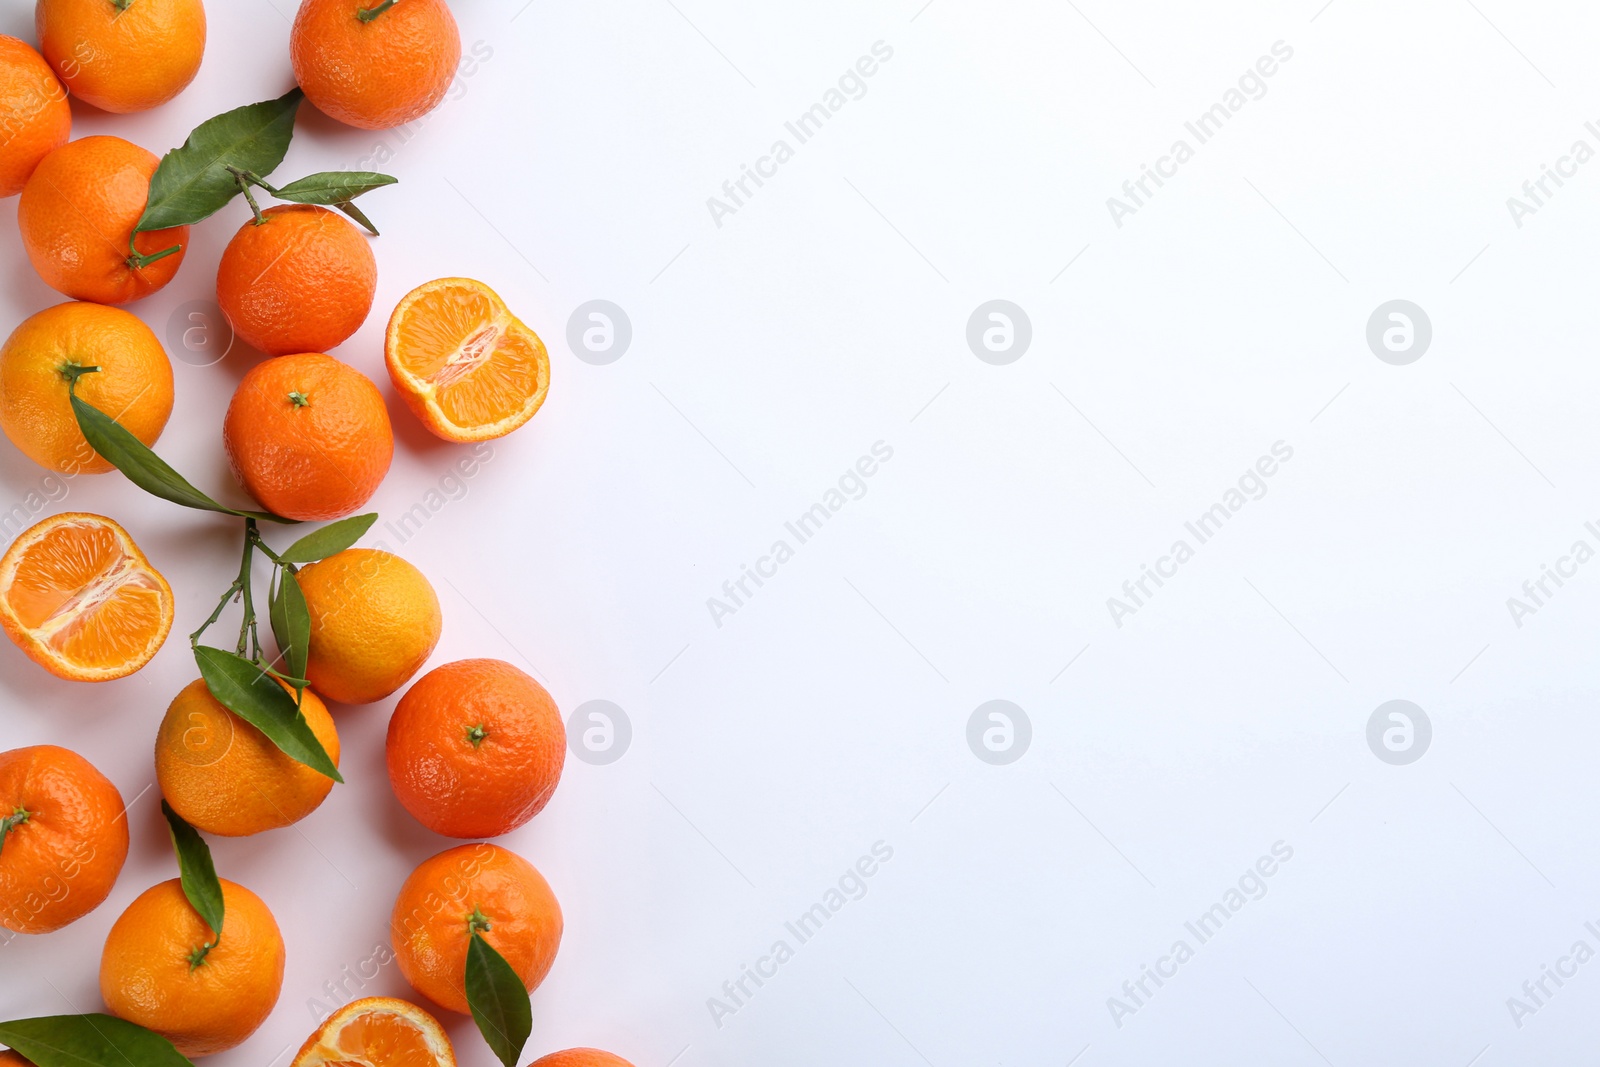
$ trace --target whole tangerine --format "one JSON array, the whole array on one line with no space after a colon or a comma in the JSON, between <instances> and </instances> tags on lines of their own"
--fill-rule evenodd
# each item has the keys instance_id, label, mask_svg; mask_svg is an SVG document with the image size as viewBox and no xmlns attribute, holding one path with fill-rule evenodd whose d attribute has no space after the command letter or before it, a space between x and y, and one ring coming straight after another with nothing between
<instances>
[{"instance_id":1,"label":"whole tangerine","mask_svg":"<svg viewBox=\"0 0 1600 1067\"><path fill-rule=\"evenodd\" d=\"M353 335L366 319L375 297L377 277L376 260L365 236L340 214L322 207L292 204L271 207L241 227L224 250L217 275L217 301L238 338L270 356L329 351Z\"/></svg>"},{"instance_id":2,"label":"whole tangerine","mask_svg":"<svg viewBox=\"0 0 1600 1067\"><path fill-rule=\"evenodd\" d=\"M111 1014L162 1035L190 1059L215 1054L240 1045L267 1019L281 992L286 960L285 946L275 919L265 903L251 891L226 879L220 879L224 909L222 937L218 938L185 897L179 878L152 887L134 900L112 926L103 950L98 979L102 998Z\"/></svg>"},{"instance_id":3,"label":"whole tangerine","mask_svg":"<svg viewBox=\"0 0 1600 1067\"><path fill-rule=\"evenodd\" d=\"M463 981L469 944L475 931L505 958L530 992L542 982L554 962L563 931L562 913L552 890L537 869L513 852L494 844L480 843L447 850L421 863L402 885L390 920L395 957L406 980L421 994L448 1011L470 1012Z\"/></svg>"},{"instance_id":4,"label":"whole tangerine","mask_svg":"<svg viewBox=\"0 0 1600 1067\"><path fill-rule=\"evenodd\" d=\"M298 579L311 621L306 675L316 689L330 699L347 704L367 704L386 698L410 680L428 659L437 644L443 624L437 595L423 573L405 559L379 549L351 548L300 569Z\"/></svg>"},{"instance_id":5,"label":"whole tangerine","mask_svg":"<svg viewBox=\"0 0 1600 1067\"><path fill-rule=\"evenodd\" d=\"M18 205L18 226L26 255L44 283L72 298L104 304L124 304L150 295L171 281L183 260L188 240L188 226L132 233L147 205L151 179L160 161L152 153L119 137L100 135L73 140L50 152L38 164L22 190Z\"/></svg>"},{"instance_id":6,"label":"whole tangerine","mask_svg":"<svg viewBox=\"0 0 1600 1067\"><path fill-rule=\"evenodd\" d=\"M386 129L412 122L440 104L457 72L462 50L459 29L444 0L303 0L291 30L291 58L296 79L313 105L333 119L362 129Z\"/></svg>"},{"instance_id":7,"label":"whole tangerine","mask_svg":"<svg viewBox=\"0 0 1600 1067\"><path fill-rule=\"evenodd\" d=\"M203 680L197 679L184 688L171 703L160 726L155 746L157 780L164 798L185 821L205 832L228 837L247 836L299 822L320 806L332 790L333 780L288 756L261 732L215 699ZM303 692L300 709L314 735L337 767L341 749L334 721L318 696L308 689Z\"/></svg>"},{"instance_id":8,"label":"whole tangerine","mask_svg":"<svg viewBox=\"0 0 1600 1067\"><path fill-rule=\"evenodd\" d=\"M148 110L173 98L191 83L201 66L206 40L206 20L202 0L38 0L35 12L36 29L44 55L74 96L100 109L117 114Z\"/></svg>"},{"instance_id":9,"label":"whole tangerine","mask_svg":"<svg viewBox=\"0 0 1600 1067\"><path fill-rule=\"evenodd\" d=\"M496 659L470 659L444 664L420 678L399 701L388 725L386 755L389 778L398 799L417 820L437 833L456 838L497 838L525 824L543 809L559 784L566 751L565 728L553 698L537 681L513 665Z\"/></svg>"},{"instance_id":10,"label":"whole tangerine","mask_svg":"<svg viewBox=\"0 0 1600 1067\"><path fill-rule=\"evenodd\" d=\"M224 417L224 445L231 466L242 487L265 508L285 518L307 521L339 518L355 512L371 498L387 473L393 456L393 434L383 398L372 381L345 363L321 353L304 353L267 360L250 369L237 388Z\"/></svg>"},{"instance_id":11,"label":"whole tangerine","mask_svg":"<svg viewBox=\"0 0 1600 1067\"><path fill-rule=\"evenodd\" d=\"M10 197L20 192L40 161L48 154L68 141L71 127L71 112L66 91L49 65L37 51L17 38L0 35L0 197Z\"/></svg>"},{"instance_id":12,"label":"whole tangerine","mask_svg":"<svg viewBox=\"0 0 1600 1067\"><path fill-rule=\"evenodd\" d=\"M69 475L106 473L114 466L95 452L83 435L71 406L72 380L76 376L76 396L112 418L147 447L158 440L170 416L175 396L171 362L157 337L138 317L124 310L86 302L68 302L40 311L19 324L0 349L0 429L29 458L50 470Z\"/></svg>"},{"instance_id":13,"label":"whole tangerine","mask_svg":"<svg viewBox=\"0 0 1600 1067\"><path fill-rule=\"evenodd\" d=\"M0 754L0 926L20 933L37 934L58 930L94 910L106 899L122 869L129 849L129 834L122 796L115 786L85 758L65 748L45 745L22 748Z\"/></svg>"}]
</instances>

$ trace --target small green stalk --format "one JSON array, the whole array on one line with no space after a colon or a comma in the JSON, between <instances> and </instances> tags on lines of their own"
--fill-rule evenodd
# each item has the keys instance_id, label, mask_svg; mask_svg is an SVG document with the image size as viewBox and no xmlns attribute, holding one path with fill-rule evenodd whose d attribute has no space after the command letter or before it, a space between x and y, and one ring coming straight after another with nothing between
<instances>
[{"instance_id":1,"label":"small green stalk","mask_svg":"<svg viewBox=\"0 0 1600 1067\"><path fill-rule=\"evenodd\" d=\"M74 361L70 361L62 364L57 371L69 385L69 393L73 391L79 379L86 374L101 372L101 368L97 365L91 366L85 366Z\"/></svg>"},{"instance_id":2,"label":"small green stalk","mask_svg":"<svg viewBox=\"0 0 1600 1067\"><path fill-rule=\"evenodd\" d=\"M140 270L156 262L182 251L181 243L155 253L147 254L142 254L132 250L125 261L131 269Z\"/></svg>"},{"instance_id":3,"label":"small green stalk","mask_svg":"<svg viewBox=\"0 0 1600 1067\"><path fill-rule=\"evenodd\" d=\"M476 748L480 747L487 734L487 730L483 724L478 724L467 729L467 737L470 743Z\"/></svg>"},{"instance_id":4,"label":"small green stalk","mask_svg":"<svg viewBox=\"0 0 1600 1067\"><path fill-rule=\"evenodd\" d=\"M31 818L31 813L18 806L12 815L0 820L0 850L3 850L4 843L7 837L15 828L24 824Z\"/></svg>"},{"instance_id":5,"label":"small green stalk","mask_svg":"<svg viewBox=\"0 0 1600 1067\"><path fill-rule=\"evenodd\" d=\"M191 973L205 963L207 954L219 944L220 936L209 942L193 949L187 957Z\"/></svg>"},{"instance_id":6,"label":"small green stalk","mask_svg":"<svg viewBox=\"0 0 1600 1067\"><path fill-rule=\"evenodd\" d=\"M468 918L469 938L475 934L492 930L492 924L482 913L480 908L475 906L473 913Z\"/></svg>"},{"instance_id":7,"label":"small green stalk","mask_svg":"<svg viewBox=\"0 0 1600 1067\"><path fill-rule=\"evenodd\" d=\"M396 4L399 0L385 0L375 7L358 9L357 18L363 22L371 22Z\"/></svg>"},{"instance_id":8,"label":"small green stalk","mask_svg":"<svg viewBox=\"0 0 1600 1067\"><path fill-rule=\"evenodd\" d=\"M111 0L112 5L119 13L127 11L131 7L134 0Z\"/></svg>"},{"instance_id":9,"label":"small green stalk","mask_svg":"<svg viewBox=\"0 0 1600 1067\"><path fill-rule=\"evenodd\" d=\"M304 393L297 391L293 391L286 395L293 405L298 408L307 406L311 403L309 397Z\"/></svg>"}]
</instances>

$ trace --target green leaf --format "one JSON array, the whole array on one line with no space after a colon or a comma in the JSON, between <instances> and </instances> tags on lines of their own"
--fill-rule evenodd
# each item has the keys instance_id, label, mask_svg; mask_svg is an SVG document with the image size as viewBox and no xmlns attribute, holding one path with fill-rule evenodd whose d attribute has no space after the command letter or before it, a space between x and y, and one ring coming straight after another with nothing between
<instances>
[{"instance_id":1,"label":"green leaf","mask_svg":"<svg viewBox=\"0 0 1600 1067\"><path fill-rule=\"evenodd\" d=\"M282 162L292 138L295 118L303 93L297 88L277 99L243 106L208 120L194 129L182 147L166 153L152 179L147 206L136 227L135 233L197 223L227 205L240 191L240 185L229 167L265 178Z\"/></svg>"},{"instance_id":2,"label":"green leaf","mask_svg":"<svg viewBox=\"0 0 1600 1067\"><path fill-rule=\"evenodd\" d=\"M465 986L471 1014L490 1048L505 1067L516 1067L532 1029L532 1019L529 993L519 976L503 956L486 941L475 927L471 935L466 963Z\"/></svg>"},{"instance_id":3,"label":"green leaf","mask_svg":"<svg viewBox=\"0 0 1600 1067\"><path fill-rule=\"evenodd\" d=\"M372 190L397 183L397 178L379 173L352 171L335 171L315 174L298 180L276 190L273 195L279 199L296 203L330 206L344 204Z\"/></svg>"},{"instance_id":4,"label":"green leaf","mask_svg":"<svg viewBox=\"0 0 1600 1067\"><path fill-rule=\"evenodd\" d=\"M95 452L115 466L132 482L153 495L190 508L287 524L294 522L266 512L237 510L220 504L196 488L111 417L80 398L73 392L69 398L80 429Z\"/></svg>"},{"instance_id":5,"label":"green leaf","mask_svg":"<svg viewBox=\"0 0 1600 1067\"><path fill-rule=\"evenodd\" d=\"M278 568L276 581L270 597L269 614L272 631L285 661L286 672L298 681L304 679L308 655L310 624L308 608L295 574L287 568Z\"/></svg>"},{"instance_id":6,"label":"green leaf","mask_svg":"<svg viewBox=\"0 0 1600 1067\"><path fill-rule=\"evenodd\" d=\"M281 750L295 760L338 782L344 781L337 768L301 714L292 696L258 665L233 652L202 645L195 648L196 661L210 692L217 700L260 731Z\"/></svg>"},{"instance_id":7,"label":"green leaf","mask_svg":"<svg viewBox=\"0 0 1600 1067\"><path fill-rule=\"evenodd\" d=\"M319 561L353 546L372 526L378 518L378 513L367 513L333 522L297 540L285 551L277 555L282 562L301 564Z\"/></svg>"},{"instance_id":8,"label":"green leaf","mask_svg":"<svg viewBox=\"0 0 1600 1067\"><path fill-rule=\"evenodd\" d=\"M217 942L221 938L224 916L224 899L209 847L197 831L172 809L164 798L160 807L167 820L172 841L179 865L183 891L190 904L211 929Z\"/></svg>"},{"instance_id":9,"label":"green leaf","mask_svg":"<svg viewBox=\"0 0 1600 1067\"><path fill-rule=\"evenodd\" d=\"M353 202L342 202L334 206L364 228L374 236L380 236L379 231L366 215Z\"/></svg>"},{"instance_id":10,"label":"green leaf","mask_svg":"<svg viewBox=\"0 0 1600 1067\"><path fill-rule=\"evenodd\" d=\"M178 1052L168 1040L142 1027L105 1014L92 1014L33 1018L0 1023L0 1042L39 1067L193 1067L191 1061Z\"/></svg>"}]
</instances>

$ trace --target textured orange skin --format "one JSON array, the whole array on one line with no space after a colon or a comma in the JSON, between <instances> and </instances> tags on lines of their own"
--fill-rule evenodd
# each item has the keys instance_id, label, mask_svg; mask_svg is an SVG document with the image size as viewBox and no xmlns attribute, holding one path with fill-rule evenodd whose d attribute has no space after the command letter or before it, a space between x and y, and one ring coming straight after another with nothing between
<instances>
[{"instance_id":1,"label":"textured orange skin","mask_svg":"<svg viewBox=\"0 0 1600 1067\"><path fill-rule=\"evenodd\" d=\"M66 91L42 56L23 41L0 34L0 198L18 194L43 157L67 142L70 136L71 114Z\"/></svg>"},{"instance_id":2,"label":"textured orange skin","mask_svg":"<svg viewBox=\"0 0 1600 1067\"><path fill-rule=\"evenodd\" d=\"M397 962L405 979L421 994L447 1010L470 1013L463 985L470 934L469 919L477 909L492 925L483 935L486 941L504 956L531 992L543 981L554 961L563 931L563 917L557 900L543 876L523 858L499 846L481 843L454 847L423 862L402 885L391 919L391 930Z\"/></svg>"},{"instance_id":3,"label":"textured orange skin","mask_svg":"<svg viewBox=\"0 0 1600 1067\"><path fill-rule=\"evenodd\" d=\"M201 0L139 0L120 13L108 0L37 0L35 23L43 54L74 96L102 110L117 113L141 112L167 102L189 85L199 70L205 48L206 20Z\"/></svg>"},{"instance_id":4,"label":"textured orange skin","mask_svg":"<svg viewBox=\"0 0 1600 1067\"><path fill-rule=\"evenodd\" d=\"M318 1054L318 1047L327 1036L341 1031L347 1020L371 1012L384 1012L403 1016L433 1036L439 1047L436 1067L456 1067L456 1059L448 1036L435 1018L420 1007L395 998L371 997L353 1001L334 1012L319 1029L308 1038L290 1067L306 1067L313 1064L339 1066Z\"/></svg>"},{"instance_id":5,"label":"textured orange skin","mask_svg":"<svg viewBox=\"0 0 1600 1067\"><path fill-rule=\"evenodd\" d=\"M39 312L20 323L0 350L0 429L25 454L45 468L68 474L109 472L114 466L94 452L80 430L70 404L69 385L58 369L66 363L101 367L101 371L81 376L77 384L77 396L115 419L145 445L154 445L165 426L173 408L174 389L171 363L155 334L132 313L96 304L71 301Z\"/></svg>"},{"instance_id":6,"label":"textured orange skin","mask_svg":"<svg viewBox=\"0 0 1600 1067\"><path fill-rule=\"evenodd\" d=\"M367 240L355 226L333 210L309 205L280 205L263 211L264 223L248 222L233 236L222 257L216 281L219 305L239 339L271 356L331 350L356 332L369 314L377 287L376 260Z\"/></svg>"},{"instance_id":7,"label":"textured orange skin","mask_svg":"<svg viewBox=\"0 0 1600 1067\"><path fill-rule=\"evenodd\" d=\"M370 499L388 471L393 455L392 429L380 391L367 377L341 361L320 353L305 353L266 360L247 373L235 392L224 418L224 443L230 464L242 487L265 508L281 516L304 521L328 520L352 514ZM303 406L290 398L293 392L307 398Z\"/></svg>"},{"instance_id":8,"label":"textured orange skin","mask_svg":"<svg viewBox=\"0 0 1600 1067\"><path fill-rule=\"evenodd\" d=\"M417 681L398 703L389 723L386 749L388 773L397 798L418 821L435 832L458 839L499 837L527 823L544 808L560 781L566 750L565 728L554 700L538 682L510 663L491 658L456 661L434 669ZM468 733L479 726L485 734L475 746Z\"/></svg>"},{"instance_id":9,"label":"textured orange skin","mask_svg":"<svg viewBox=\"0 0 1600 1067\"><path fill-rule=\"evenodd\" d=\"M631 1063L613 1054L592 1048L576 1048L552 1053L533 1062L529 1067L634 1067Z\"/></svg>"},{"instance_id":10,"label":"textured orange skin","mask_svg":"<svg viewBox=\"0 0 1600 1067\"><path fill-rule=\"evenodd\" d=\"M103 952L99 975L101 995L110 1013L163 1035L190 1059L218 1053L242 1044L265 1020L279 999L286 961L285 947L277 923L264 902L250 890L222 878L224 935L199 966L190 970L189 953L213 940L213 933L185 898L178 878L153 886L134 900L111 928Z\"/></svg>"},{"instance_id":11,"label":"textured orange skin","mask_svg":"<svg viewBox=\"0 0 1600 1067\"><path fill-rule=\"evenodd\" d=\"M442 620L438 599L430 583L414 565L399 557L380 550L353 547L300 569L298 577L311 621L307 675L314 688L330 699L349 704L367 704L383 699L407 683L424 664L439 640Z\"/></svg>"},{"instance_id":12,"label":"textured orange skin","mask_svg":"<svg viewBox=\"0 0 1600 1067\"><path fill-rule=\"evenodd\" d=\"M91 136L67 143L42 159L24 187L18 205L18 225L29 260L45 284L75 299L118 305L144 298L172 281L182 262L188 246L188 226L138 234L131 246L141 254L153 254L178 244L183 250L140 269L127 264L133 228L147 205L150 180L159 162L154 154L119 137Z\"/></svg>"},{"instance_id":13,"label":"textured orange skin","mask_svg":"<svg viewBox=\"0 0 1600 1067\"><path fill-rule=\"evenodd\" d=\"M313 105L331 118L362 129L387 129L413 121L438 106L458 70L462 50L458 26L444 0L403 0L368 23L356 17L359 10L376 6L377 0L303 0L291 32L291 58L296 79Z\"/></svg>"},{"instance_id":14,"label":"textured orange skin","mask_svg":"<svg viewBox=\"0 0 1600 1067\"><path fill-rule=\"evenodd\" d=\"M107 517L82 512L64 512L42 520L18 536L0 559L0 573L10 572L16 565L16 557L25 550L34 539L31 535L40 529L71 522L87 521L113 530L125 550L143 571L160 587L163 604L161 625L147 654L143 658L119 664L100 673L86 670L79 664L70 669L51 655L15 616L8 602L0 604L0 628L28 657L53 674L68 680L99 682L113 680L131 675L144 667L154 656L170 633L174 618L174 601L169 583L150 563L125 529Z\"/></svg>"},{"instance_id":15,"label":"textured orange skin","mask_svg":"<svg viewBox=\"0 0 1600 1067\"><path fill-rule=\"evenodd\" d=\"M169 705L155 744L156 777L165 798L179 815L202 832L231 837L246 836L296 823L320 806L332 790L334 781L287 756L253 726L236 716L212 696L203 680L187 685ZM336 727L324 704L313 691L306 690L300 707L312 731L337 767L341 757Z\"/></svg>"},{"instance_id":16,"label":"textured orange skin","mask_svg":"<svg viewBox=\"0 0 1600 1067\"><path fill-rule=\"evenodd\" d=\"M0 753L0 812L9 817L19 808L30 812L30 818L7 834L0 855L0 925L19 933L46 933L68 925L98 907L109 894L123 866L130 844L123 799L114 785L82 756L57 746L36 746Z\"/></svg>"}]
</instances>

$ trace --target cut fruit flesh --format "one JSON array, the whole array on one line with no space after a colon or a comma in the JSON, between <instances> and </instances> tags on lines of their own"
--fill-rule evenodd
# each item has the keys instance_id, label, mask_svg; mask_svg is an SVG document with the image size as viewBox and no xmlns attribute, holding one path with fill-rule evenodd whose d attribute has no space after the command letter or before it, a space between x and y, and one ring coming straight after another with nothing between
<instances>
[{"instance_id":1,"label":"cut fruit flesh","mask_svg":"<svg viewBox=\"0 0 1600 1067\"><path fill-rule=\"evenodd\" d=\"M304 1047L292 1067L454 1067L455 1059L447 1036L431 1015L409 1003L388 998L374 998L349 1005L332 1016Z\"/></svg>"},{"instance_id":2,"label":"cut fruit flesh","mask_svg":"<svg viewBox=\"0 0 1600 1067\"><path fill-rule=\"evenodd\" d=\"M109 519L88 514L66 514L43 521L21 534L0 562L0 616L8 633L30 656L60 676L82 680L107 680L131 674L150 660L168 635L173 619L173 598L167 582L154 570L124 530Z\"/></svg>"},{"instance_id":3,"label":"cut fruit flesh","mask_svg":"<svg viewBox=\"0 0 1600 1067\"><path fill-rule=\"evenodd\" d=\"M418 415L436 433L452 440L481 440L502 436L525 423L540 407L548 390L549 364L546 348L536 334L513 316L497 295L480 283L465 279L443 279L426 284L408 295L397 308L387 329L386 361L396 384Z\"/></svg>"}]
</instances>

